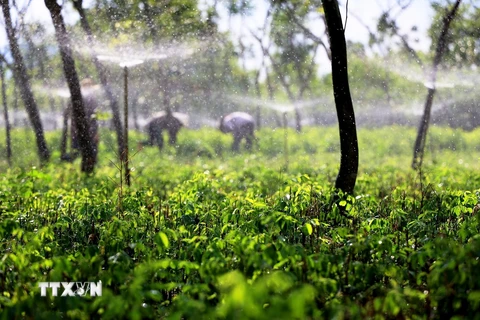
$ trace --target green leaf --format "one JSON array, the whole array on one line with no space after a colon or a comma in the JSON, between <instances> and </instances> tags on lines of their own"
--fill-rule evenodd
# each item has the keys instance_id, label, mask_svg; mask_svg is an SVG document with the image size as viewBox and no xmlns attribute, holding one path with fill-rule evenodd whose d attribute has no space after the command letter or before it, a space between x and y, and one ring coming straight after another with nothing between
<instances>
[{"instance_id":1,"label":"green leaf","mask_svg":"<svg viewBox=\"0 0 480 320\"><path fill-rule=\"evenodd\" d=\"M310 223L308 223L308 222L304 224L304 233L307 235L311 235L313 233L313 229Z\"/></svg>"},{"instance_id":2,"label":"green leaf","mask_svg":"<svg viewBox=\"0 0 480 320\"><path fill-rule=\"evenodd\" d=\"M158 245L164 248L169 248L169 242L168 238L165 233L161 232L158 232L155 237L155 241L157 244Z\"/></svg>"}]
</instances>

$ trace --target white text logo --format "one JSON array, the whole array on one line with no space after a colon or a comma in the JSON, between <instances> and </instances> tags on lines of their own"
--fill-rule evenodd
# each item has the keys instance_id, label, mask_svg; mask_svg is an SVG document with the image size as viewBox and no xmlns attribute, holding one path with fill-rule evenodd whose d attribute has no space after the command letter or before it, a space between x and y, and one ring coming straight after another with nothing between
<instances>
[{"instance_id":1,"label":"white text logo","mask_svg":"<svg viewBox=\"0 0 480 320\"><path fill-rule=\"evenodd\" d=\"M96 283L94 282L40 282L39 287L41 290L41 296L43 297L47 295L47 290L50 288L53 297L60 296L64 297L69 296L85 296L88 294L93 297L94 296L102 296L102 282L100 281Z\"/></svg>"}]
</instances>

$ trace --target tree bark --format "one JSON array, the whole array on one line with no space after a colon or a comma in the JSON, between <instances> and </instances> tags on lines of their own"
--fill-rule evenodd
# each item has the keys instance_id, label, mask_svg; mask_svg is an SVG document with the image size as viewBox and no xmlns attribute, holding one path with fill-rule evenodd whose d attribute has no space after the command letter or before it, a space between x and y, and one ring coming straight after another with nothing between
<instances>
[{"instance_id":1,"label":"tree bark","mask_svg":"<svg viewBox=\"0 0 480 320\"><path fill-rule=\"evenodd\" d=\"M48 162L50 155L44 134L43 127L41 122L40 115L35 99L32 92L29 78L19 46L16 38L15 31L13 27L10 13L9 0L1 0L2 11L4 16L6 33L9 43L12 56L15 61L13 71L14 79L16 84L20 89L20 95L24 102L27 113L35 133L36 140L39 158L42 163Z\"/></svg>"},{"instance_id":2,"label":"tree bark","mask_svg":"<svg viewBox=\"0 0 480 320\"><path fill-rule=\"evenodd\" d=\"M63 123L61 141L60 147L61 155L61 159L65 161L69 160L73 158L67 154L68 134L68 120L71 116L70 113L71 111L69 106L67 106L64 111L63 114Z\"/></svg>"},{"instance_id":3,"label":"tree bark","mask_svg":"<svg viewBox=\"0 0 480 320\"><path fill-rule=\"evenodd\" d=\"M447 44L446 41L447 36L450 25L458 10L461 0L457 0L451 10L446 12L445 16L443 17L441 34L440 34L437 45L430 79L431 83L431 87L428 90L427 96L424 108L424 112L420 123L414 147L414 153L412 163L412 168L416 170L422 167L426 138L429 126L434 96L436 91L435 86L438 68L445 50Z\"/></svg>"},{"instance_id":4,"label":"tree bark","mask_svg":"<svg viewBox=\"0 0 480 320\"><path fill-rule=\"evenodd\" d=\"M50 12L54 26L57 40L62 60L65 77L71 94L72 110L72 122L74 118L78 132L78 139L82 155L81 171L87 173L92 173L96 163L96 154L94 144L91 140L89 128L90 124L86 116L80 85L77 73L75 68L75 64L71 50L71 44L65 26L63 18L61 14L61 6L57 4L56 0L45 0L45 4Z\"/></svg>"},{"instance_id":5,"label":"tree bark","mask_svg":"<svg viewBox=\"0 0 480 320\"><path fill-rule=\"evenodd\" d=\"M323 5L331 47L332 61L332 77L334 96L339 126L341 153L340 169L334 187L352 195L355 186L358 170L358 145L354 110L349 87L346 44L342 20L337 0L324 0Z\"/></svg>"},{"instance_id":6,"label":"tree bark","mask_svg":"<svg viewBox=\"0 0 480 320\"><path fill-rule=\"evenodd\" d=\"M12 163L11 160L12 156L11 143L11 138L10 134L11 128L9 118L8 110L6 93L5 76L5 71L3 66L3 62L0 61L0 70L1 86L2 96L4 111L4 115L6 131L6 148L7 160L10 167Z\"/></svg>"},{"instance_id":7,"label":"tree bark","mask_svg":"<svg viewBox=\"0 0 480 320\"><path fill-rule=\"evenodd\" d=\"M108 99L110 103L110 107L112 112L114 128L117 136L118 153L120 157L120 160L122 160L122 156L124 149L123 142L124 144L123 137L122 125L118 101L113 92L112 88L108 83L106 71L103 65L100 63L94 50L93 35L84 10L83 7L83 0L73 0L73 4L75 8L78 12L80 16L80 22L83 29L87 36L87 40L89 45L91 49L92 56L92 60L94 64L98 74L101 83Z\"/></svg>"}]
</instances>

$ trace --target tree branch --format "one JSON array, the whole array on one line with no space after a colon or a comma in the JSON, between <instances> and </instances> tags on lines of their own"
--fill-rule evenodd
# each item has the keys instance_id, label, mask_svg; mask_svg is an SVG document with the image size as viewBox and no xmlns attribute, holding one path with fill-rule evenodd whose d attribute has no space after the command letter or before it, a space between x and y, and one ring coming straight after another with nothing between
<instances>
[{"instance_id":1,"label":"tree branch","mask_svg":"<svg viewBox=\"0 0 480 320\"><path fill-rule=\"evenodd\" d=\"M300 22L294 13L291 9L285 9L286 12L289 17L290 20L294 22L305 34L309 39L322 46L324 49L326 53L329 60L331 61L332 58L330 49L321 38L312 33L311 31ZM326 35L327 31L325 31Z\"/></svg>"}]
</instances>

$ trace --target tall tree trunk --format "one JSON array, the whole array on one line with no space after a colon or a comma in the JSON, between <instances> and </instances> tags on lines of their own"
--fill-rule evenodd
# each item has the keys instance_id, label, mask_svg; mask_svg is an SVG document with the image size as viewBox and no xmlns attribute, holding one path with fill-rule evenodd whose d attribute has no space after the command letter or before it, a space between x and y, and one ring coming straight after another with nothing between
<instances>
[{"instance_id":1,"label":"tall tree trunk","mask_svg":"<svg viewBox=\"0 0 480 320\"><path fill-rule=\"evenodd\" d=\"M297 132L301 132L302 127L301 124L301 116L300 111L296 103L297 99L293 95L290 84L286 81L285 74L281 70L279 65L275 62L269 51L269 48L264 46L261 38L252 33L251 33L254 38L258 41L262 50L264 56L268 56L271 62L273 69L277 76L281 84L286 91L290 101L294 105L295 121L295 127ZM268 72L266 76L268 77ZM269 80L267 77L267 82Z\"/></svg>"},{"instance_id":2,"label":"tall tree trunk","mask_svg":"<svg viewBox=\"0 0 480 320\"><path fill-rule=\"evenodd\" d=\"M297 105L297 100L293 94L292 90L291 92L290 84L288 84L284 74L281 71L279 65L275 63L269 52L264 50L264 54L267 54L269 57L275 72L280 82L286 91L290 101L294 106L295 122L295 128L297 132L301 132L302 128L301 123L301 114L299 109Z\"/></svg>"},{"instance_id":3,"label":"tall tree trunk","mask_svg":"<svg viewBox=\"0 0 480 320\"><path fill-rule=\"evenodd\" d=\"M273 85L271 81L270 75L268 69L268 68L265 69L266 75L266 79L268 94L270 101L273 101L274 97L274 90ZM281 122L280 118L276 112L273 112L274 116L277 127L282 127L282 122Z\"/></svg>"},{"instance_id":4,"label":"tall tree trunk","mask_svg":"<svg viewBox=\"0 0 480 320\"><path fill-rule=\"evenodd\" d=\"M18 90L16 85L14 82L13 87L14 92L13 111L14 111L13 116L13 127L17 127L18 125L18 120L17 122L18 114Z\"/></svg>"},{"instance_id":5,"label":"tall tree trunk","mask_svg":"<svg viewBox=\"0 0 480 320\"><path fill-rule=\"evenodd\" d=\"M50 105L50 109L54 118L54 125L53 129L56 130L57 130L57 122L55 114L56 109L55 104L55 100L53 96L49 96L48 101L48 102Z\"/></svg>"},{"instance_id":6,"label":"tall tree trunk","mask_svg":"<svg viewBox=\"0 0 480 320\"><path fill-rule=\"evenodd\" d=\"M163 106L167 115L171 116L172 112L171 105L170 106L169 83L169 74L168 67L163 68L160 64L159 67L159 74L161 78L159 82L161 85L162 91L163 102Z\"/></svg>"},{"instance_id":7,"label":"tall tree trunk","mask_svg":"<svg viewBox=\"0 0 480 320\"><path fill-rule=\"evenodd\" d=\"M255 77L255 85L256 93L258 98L261 99L261 92L259 79L260 77L260 69L259 69L256 74ZM256 126L257 130L261 128L261 109L260 104L257 104L256 109Z\"/></svg>"},{"instance_id":8,"label":"tall tree trunk","mask_svg":"<svg viewBox=\"0 0 480 320\"><path fill-rule=\"evenodd\" d=\"M447 44L446 41L447 34L451 23L455 16L461 1L462 0L457 0L451 10L446 13L442 20L442 29L438 41L434 58L430 81L431 81L431 87L429 88L425 104L424 111L419 127L414 147L414 153L412 163L412 168L417 169L421 168L423 160L426 138L428 130L435 91L436 91L435 86L438 67L440 63Z\"/></svg>"},{"instance_id":9,"label":"tall tree trunk","mask_svg":"<svg viewBox=\"0 0 480 320\"><path fill-rule=\"evenodd\" d=\"M80 22L83 29L87 36L87 40L89 45L91 49L92 56L92 60L94 64L98 74L101 83L108 99L109 100L113 118L113 123L117 138L118 152L121 160L124 150L123 142L124 144L121 118L120 114L118 101L113 92L112 88L108 83L106 70L105 69L98 59L96 54L93 49L94 48L93 39L93 35L84 10L83 7L83 0L73 0L73 4L75 8L78 12L80 16Z\"/></svg>"},{"instance_id":10,"label":"tall tree trunk","mask_svg":"<svg viewBox=\"0 0 480 320\"><path fill-rule=\"evenodd\" d=\"M44 87L50 89L50 84L48 80L47 72L47 68L45 66L45 61L47 61L47 56L46 49L44 49L43 45L37 50L38 54L39 74L39 78L42 79ZM51 112L54 117L55 109L55 99L51 93L48 97L48 104L49 102ZM57 130L57 122L55 118L53 130ZM52 71L50 67L48 67L48 72L51 73Z\"/></svg>"},{"instance_id":11,"label":"tall tree trunk","mask_svg":"<svg viewBox=\"0 0 480 320\"><path fill-rule=\"evenodd\" d=\"M150 33L150 40L154 41L154 42L158 40L157 38L158 34L157 29L157 25L155 21L155 15L156 15L150 4L152 2L147 0L143 0L142 3L144 6L144 10L143 12L145 13L144 18L148 27L148 29ZM82 1L84 0L79 0Z\"/></svg>"},{"instance_id":12,"label":"tall tree trunk","mask_svg":"<svg viewBox=\"0 0 480 320\"><path fill-rule=\"evenodd\" d=\"M139 131L140 129L140 127L138 123L138 109L137 111L138 103L138 97L139 93L137 91L133 96L131 100L131 106L135 130Z\"/></svg>"},{"instance_id":13,"label":"tall tree trunk","mask_svg":"<svg viewBox=\"0 0 480 320\"><path fill-rule=\"evenodd\" d=\"M1 0L1 4L5 22L5 27L10 47L10 50L15 63L14 64L13 74L16 85L20 88L20 93L25 105L26 110L31 124L35 132L37 146L39 158L42 163L46 162L50 159L50 154L44 134L43 127L41 122L40 115L35 99L32 92L30 82L23 58L20 51L13 26L10 13L9 0Z\"/></svg>"},{"instance_id":14,"label":"tall tree trunk","mask_svg":"<svg viewBox=\"0 0 480 320\"><path fill-rule=\"evenodd\" d=\"M358 169L358 145L355 118L354 110L349 87L347 60L347 54L344 30L337 0L323 0L323 5L331 47L332 61L332 76L333 88L339 126L341 150L341 159L339 172L336 180L335 187L347 193L353 193L356 181Z\"/></svg>"},{"instance_id":15,"label":"tall tree trunk","mask_svg":"<svg viewBox=\"0 0 480 320\"><path fill-rule=\"evenodd\" d=\"M63 115L63 124L62 131L60 148L61 154L61 159L64 160L69 160L73 158L74 157L70 157L67 153L68 135L68 119L71 118L71 114L70 116L71 111L68 105L67 106L64 110Z\"/></svg>"},{"instance_id":16,"label":"tall tree trunk","mask_svg":"<svg viewBox=\"0 0 480 320\"><path fill-rule=\"evenodd\" d=\"M7 101L6 92L5 77L5 73L2 60L1 62L0 60L0 70L1 88L2 96L4 111L4 115L6 131L6 146L7 160L9 165L11 166L12 162L11 161L12 156L10 132L11 128L9 120Z\"/></svg>"},{"instance_id":17,"label":"tall tree trunk","mask_svg":"<svg viewBox=\"0 0 480 320\"><path fill-rule=\"evenodd\" d=\"M78 138L82 156L82 160L81 171L87 173L92 173L96 163L96 156L94 144L91 140L89 128L90 124L86 117L80 85L77 73L75 67L75 63L72 55L70 39L68 37L63 18L61 14L61 6L57 4L56 0L45 0L45 4L51 15L60 52L62 58L65 77L71 94L72 110L72 120L75 119L78 132Z\"/></svg>"}]
</instances>

